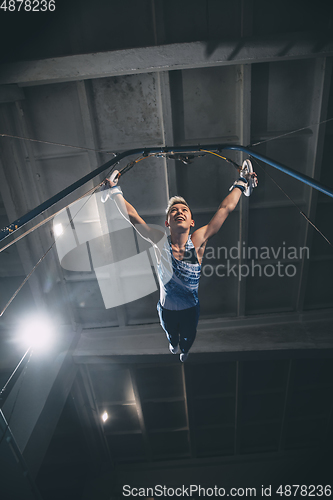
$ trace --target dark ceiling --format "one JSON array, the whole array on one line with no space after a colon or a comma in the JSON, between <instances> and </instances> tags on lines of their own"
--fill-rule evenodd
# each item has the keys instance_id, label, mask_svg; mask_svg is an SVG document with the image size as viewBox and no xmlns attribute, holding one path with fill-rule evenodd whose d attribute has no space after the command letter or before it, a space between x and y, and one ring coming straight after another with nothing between
<instances>
[{"instance_id":1,"label":"dark ceiling","mask_svg":"<svg viewBox=\"0 0 333 500\"><path fill-rule=\"evenodd\" d=\"M201 314L197 339L185 365L169 353L156 313L158 293L155 281L147 282L151 267L124 268L113 282L110 255L119 261L128 257L127 237L135 242L138 255L150 253L121 219L115 220L111 200L102 206L99 193L76 200L101 182L108 172L95 177L0 244L0 303L1 311L36 265L34 272L0 318L0 386L4 384L25 352L18 340L21 322L32 312L46 312L58 330L58 343L44 359L33 353L2 409L34 484L43 500L122 498L123 484L146 488L160 484L174 488L195 483L207 487L256 487L259 497L262 485L332 484L333 406L333 251L333 199L260 161L252 160L260 182L250 199L244 198L208 246L199 291ZM0 95L0 223L1 229L123 151L140 148L225 144L246 146L332 188L333 123L332 32L333 7L329 1L187 0L57 1L55 12L0 11L1 35ZM148 223L163 226L167 198L176 194L184 196L192 208L197 228L208 222L237 176L233 166L208 152L187 164L163 157L147 157L120 179L124 195ZM32 498L15 464L8 475L7 498ZM10 464L9 440L0 437L0 463ZM53 218L5 249L7 242L58 212ZM248 155L225 149L221 154L240 164ZM65 238L55 237L56 224L67 224ZM110 417L104 424L101 417L105 411ZM138 154L120 162L121 168Z\"/></svg>"}]
</instances>

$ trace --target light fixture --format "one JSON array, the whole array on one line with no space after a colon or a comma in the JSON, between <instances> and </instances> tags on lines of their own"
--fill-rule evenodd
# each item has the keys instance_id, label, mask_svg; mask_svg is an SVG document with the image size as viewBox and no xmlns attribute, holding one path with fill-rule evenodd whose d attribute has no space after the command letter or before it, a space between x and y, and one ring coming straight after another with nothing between
<instances>
[{"instance_id":1,"label":"light fixture","mask_svg":"<svg viewBox=\"0 0 333 500\"><path fill-rule=\"evenodd\" d=\"M35 351L39 351L44 350L50 347L53 342L54 338L54 324L49 317L43 314L39 314L33 316L27 317L23 320L19 326L19 335L20 339L27 347L31 347Z\"/></svg>"},{"instance_id":2,"label":"light fixture","mask_svg":"<svg viewBox=\"0 0 333 500\"><path fill-rule=\"evenodd\" d=\"M57 237L64 233L63 228L63 227L61 223L57 223L59 224L54 224L53 231L54 231L54 235Z\"/></svg>"},{"instance_id":3,"label":"light fixture","mask_svg":"<svg viewBox=\"0 0 333 500\"><path fill-rule=\"evenodd\" d=\"M102 419L104 423L108 420L109 416L107 412L105 411L102 415Z\"/></svg>"}]
</instances>

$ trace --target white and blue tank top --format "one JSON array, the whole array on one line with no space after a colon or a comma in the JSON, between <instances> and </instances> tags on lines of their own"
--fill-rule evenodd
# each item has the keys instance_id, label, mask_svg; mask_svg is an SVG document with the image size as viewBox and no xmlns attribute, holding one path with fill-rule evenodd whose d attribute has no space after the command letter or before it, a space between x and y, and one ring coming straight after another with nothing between
<instances>
[{"instance_id":1,"label":"white and blue tank top","mask_svg":"<svg viewBox=\"0 0 333 500\"><path fill-rule=\"evenodd\" d=\"M198 289L201 270L201 266L198 261L195 249L189 234L189 236L185 246L185 250L183 260L177 260L173 255L170 235L166 240L162 249L160 261L157 267L160 286L160 303L163 308L170 310L181 310L193 307L197 305L199 301L198 296Z\"/></svg>"}]
</instances>

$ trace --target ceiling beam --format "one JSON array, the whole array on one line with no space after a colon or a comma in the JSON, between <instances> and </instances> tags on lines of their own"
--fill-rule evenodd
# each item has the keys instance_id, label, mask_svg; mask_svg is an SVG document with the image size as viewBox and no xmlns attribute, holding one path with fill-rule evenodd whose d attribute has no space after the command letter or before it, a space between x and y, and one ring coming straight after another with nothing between
<instances>
[{"instance_id":1,"label":"ceiling beam","mask_svg":"<svg viewBox=\"0 0 333 500\"><path fill-rule=\"evenodd\" d=\"M48 260L48 272L43 268L43 273L41 277L43 283L52 278L53 284L57 282L59 276L60 290L56 287L52 287L48 294L43 293L44 300L49 307L52 304L62 303L60 294L66 297L65 304L66 315L73 327L77 322L73 309L70 305L69 295L64 282L64 276L58 258L54 243L54 239L50 231L50 226L44 226L43 230L36 231L34 237L30 237L31 259L36 264L43 254L52 246L53 258ZM22 183L24 193L26 198L36 206L49 197L49 193L46 185L44 176L38 176L38 182L34 182L38 169L34 149L30 141L22 141L20 144L14 143L16 149L22 149L24 153L25 161L20 164L21 177L24 179L27 173L26 182ZM32 127L25 101L15 101L16 120L19 135L26 137L32 137Z\"/></svg>"},{"instance_id":2,"label":"ceiling beam","mask_svg":"<svg viewBox=\"0 0 333 500\"><path fill-rule=\"evenodd\" d=\"M93 462L96 466L104 460L109 460L109 453L101 436L101 430L99 425L96 425L96 417L91 409L89 397L85 388L80 371L74 381L70 394L71 399L77 413L78 417L89 451L90 457L93 457Z\"/></svg>"},{"instance_id":3,"label":"ceiling beam","mask_svg":"<svg viewBox=\"0 0 333 500\"><path fill-rule=\"evenodd\" d=\"M98 136L95 123L96 122L95 115L95 110L93 104L91 82L79 81L76 83L78 95L82 120L82 125L84 133L85 142L89 148L88 155L91 172L99 165L103 163L103 158L101 153L99 153L99 145ZM124 305L121 305L116 308L117 319L120 326L125 326L127 323L126 309ZM99 210L99 213L102 224L110 225L106 215L105 210ZM99 175L99 181L102 181L105 177L105 173ZM94 187L94 183L91 181L86 185L90 188ZM109 229L109 234L113 231ZM112 246L110 246L111 251L112 253Z\"/></svg>"},{"instance_id":4,"label":"ceiling beam","mask_svg":"<svg viewBox=\"0 0 333 500\"><path fill-rule=\"evenodd\" d=\"M292 395L292 380L291 382L292 376L292 359L290 359L288 363L285 392L284 397L283 411L281 421L281 425L279 441L278 450L280 451L284 450L285 446L287 427L286 425L288 414L287 415L289 405L291 401Z\"/></svg>"},{"instance_id":5,"label":"ceiling beam","mask_svg":"<svg viewBox=\"0 0 333 500\"><path fill-rule=\"evenodd\" d=\"M322 165L325 137L326 123L318 124L327 119L327 112L330 93L332 70L332 59L317 58L314 81L314 88L312 106L312 117L311 122L318 125L313 125L313 135L309 141L308 155L309 159L309 171L308 175L315 179L320 179L320 174ZM310 260L303 255L303 257L295 307L299 311L303 310L306 294L307 281L309 270ZM307 206L305 211L309 219L313 222L315 221L318 197L318 191L310 187L306 187L307 198L306 200ZM314 232L313 227L307 222L304 232L302 246L308 248L312 248L312 243Z\"/></svg>"},{"instance_id":6,"label":"ceiling beam","mask_svg":"<svg viewBox=\"0 0 333 500\"><path fill-rule=\"evenodd\" d=\"M242 397L243 375L243 364L241 361L237 361L236 364L235 401L235 413L234 436L234 455L240 455L241 437L242 413Z\"/></svg>"},{"instance_id":7,"label":"ceiling beam","mask_svg":"<svg viewBox=\"0 0 333 500\"><path fill-rule=\"evenodd\" d=\"M27 152L21 145L17 147L11 143L1 144L0 175L0 189L1 195L9 220L16 219L20 213L24 213L33 206L33 200L38 199L38 194L32 178L32 172L29 167L29 162L26 162ZM40 247L38 258L36 258L36 249L34 241L30 240L22 241L16 245L25 276L30 273L37 261L41 256ZM37 307L41 308L45 307L45 295L43 291L41 276L35 272L29 279L29 286L34 300ZM1 126L8 131L12 131L17 124L15 121L16 108L14 103L2 109L1 118Z\"/></svg>"},{"instance_id":8,"label":"ceiling beam","mask_svg":"<svg viewBox=\"0 0 333 500\"><path fill-rule=\"evenodd\" d=\"M164 18L163 0L151 0L153 25L155 45L161 45L165 43L166 39L165 33Z\"/></svg>"},{"instance_id":9,"label":"ceiling beam","mask_svg":"<svg viewBox=\"0 0 333 500\"><path fill-rule=\"evenodd\" d=\"M331 403L331 404L327 420L327 423L325 431L325 441L327 442L331 441L331 443L333 442L332 431L331 432L333 425L333 397Z\"/></svg>"},{"instance_id":10,"label":"ceiling beam","mask_svg":"<svg viewBox=\"0 0 333 500\"><path fill-rule=\"evenodd\" d=\"M174 134L172 118L172 103L170 85L169 71L157 71L156 76L157 100L160 117L162 144L165 148L175 143L174 138ZM151 0L154 32L154 40L156 46L162 46L165 42L165 35L163 9L163 4L162 0ZM163 162L166 196L167 201L172 196L177 194L176 169L176 161L168 161L163 157Z\"/></svg>"},{"instance_id":11,"label":"ceiling beam","mask_svg":"<svg viewBox=\"0 0 333 500\"><path fill-rule=\"evenodd\" d=\"M91 420L91 415L94 423L94 428L90 430L95 436L95 440L98 439L98 442L94 444L101 450L103 450L103 458L107 457L108 461L109 459L113 466L112 450L110 450L102 425L102 421L100 413L100 409L98 407L96 395L95 395L91 379L88 368L84 366L81 366L79 371L80 375L80 380L81 386L80 390L82 391L81 396L85 401L85 404L87 404L87 411L89 414L89 409L92 410L89 417ZM86 415L83 415L81 422L83 425L87 417Z\"/></svg>"},{"instance_id":12,"label":"ceiling beam","mask_svg":"<svg viewBox=\"0 0 333 500\"><path fill-rule=\"evenodd\" d=\"M138 416L141 432L143 439L146 457L146 461L152 461L152 452L148 433L147 428L145 422L142 404L142 398L139 389L137 381L137 370L134 368L129 368L130 376L135 400L135 404Z\"/></svg>"},{"instance_id":13,"label":"ceiling beam","mask_svg":"<svg viewBox=\"0 0 333 500\"><path fill-rule=\"evenodd\" d=\"M91 82L77 81L76 85L82 121L82 126L84 134L85 143L88 148L87 152L91 169L94 170L99 164L103 163L102 157L99 151L98 141L95 123L94 111L91 96ZM93 186L92 182L90 186L88 183L89 188Z\"/></svg>"},{"instance_id":14,"label":"ceiling beam","mask_svg":"<svg viewBox=\"0 0 333 500\"><path fill-rule=\"evenodd\" d=\"M251 140L251 65L241 65L239 69L240 72L239 103L237 111L239 118L239 136L241 144L250 144ZM242 0L241 5L241 33L242 37L250 37L253 33L253 0ZM239 241L241 245L244 241L248 247L249 204L249 200L241 196L239 207L240 211L239 230ZM237 316L245 316L246 308L246 285L247 277L238 281L237 302ZM245 158L244 153L237 153L236 157L240 165ZM247 264L247 260L240 255L239 265Z\"/></svg>"},{"instance_id":15,"label":"ceiling beam","mask_svg":"<svg viewBox=\"0 0 333 500\"><path fill-rule=\"evenodd\" d=\"M159 105L161 129L162 129L163 146L167 147L174 144L174 133L172 119L172 110L170 86L169 72L156 72L157 84L157 94ZM164 173L166 192L166 198L167 200L172 196L177 195L176 166L175 160L167 160L163 158Z\"/></svg>"},{"instance_id":16,"label":"ceiling beam","mask_svg":"<svg viewBox=\"0 0 333 500\"><path fill-rule=\"evenodd\" d=\"M191 458L195 457L196 450L195 443L195 439L193 427L191 424L190 417L189 405L188 400L187 377L185 370L184 362L181 366L181 372L183 391L184 399L185 413L186 423L188 434L189 453Z\"/></svg>"},{"instance_id":17,"label":"ceiling beam","mask_svg":"<svg viewBox=\"0 0 333 500\"><path fill-rule=\"evenodd\" d=\"M328 317L320 319L320 314L324 315L322 310L316 319L307 322L297 321L297 315L283 315L284 321L280 323L277 316L266 317L266 324L260 323L260 319L256 318L257 322L249 323L249 320L240 321L236 319L227 321L219 320L200 320L196 341L190 353L249 352L285 350L333 349L333 339L331 333L333 329L333 319ZM93 329L85 330L73 355L78 363L89 362L97 358L101 361L111 356L134 356L138 358L157 354L168 355L162 330L158 325L145 325L143 326ZM301 315L310 318L312 315Z\"/></svg>"},{"instance_id":18,"label":"ceiling beam","mask_svg":"<svg viewBox=\"0 0 333 500\"><path fill-rule=\"evenodd\" d=\"M185 394L184 392L186 398L185 403L187 407L188 419L189 433L190 455L191 458L196 458L197 454L196 426L195 421L194 395L193 382L192 371L190 370L188 365L184 366L184 380Z\"/></svg>"},{"instance_id":19,"label":"ceiling beam","mask_svg":"<svg viewBox=\"0 0 333 500\"><path fill-rule=\"evenodd\" d=\"M333 44L332 33L302 32L259 38L252 38L222 41L216 44L213 54L208 53L208 42L196 42L130 49L112 51L53 58L4 64L0 66L0 85L6 84L33 85L98 78L138 73L208 67L239 64L246 64L328 56L333 55Z\"/></svg>"},{"instance_id":20,"label":"ceiling beam","mask_svg":"<svg viewBox=\"0 0 333 500\"><path fill-rule=\"evenodd\" d=\"M238 114L240 127L239 134L241 144L250 144L251 104L251 65L244 65L239 68L240 74L240 94ZM249 199L241 195L240 203L239 238L240 246L244 242L248 246L249 205ZM237 316L244 316L246 311L246 277L238 281L237 306ZM246 155L242 153L237 153L238 164L241 164ZM244 264L247 265L247 259L243 259L242 255L240 255L239 264L240 266Z\"/></svg>"},{"instance_id":21,"label":"ceiling beam","mask_svg":"<svg viewBox=\"0 0 333 500\"><path fill-rule=\"evenodd\" d=\"M252 487L257 486L258 497L261 490L263 476L268 484L275 484L279 477L289 477L291 471L296 465L302 470L309 468L321 451L320 447L312 447L280 453L274 452L251 453L232 456L201 458L181 458L166 460L162 460L152 463L118 464L117 469L117 484L141 485L139 487L150 487L157 484L172 484L173 488L196 484L207 485L222 484L225 489L237 485ZM104 484L109 483L108 491L112 491L112 482L114 478L110 473L106 473L103 478L99 477L95 484L96 492L93 498L98 498L97 489L103 479ZM193 496L197 493L193 491Z\"/></svg>"}]
</instances>

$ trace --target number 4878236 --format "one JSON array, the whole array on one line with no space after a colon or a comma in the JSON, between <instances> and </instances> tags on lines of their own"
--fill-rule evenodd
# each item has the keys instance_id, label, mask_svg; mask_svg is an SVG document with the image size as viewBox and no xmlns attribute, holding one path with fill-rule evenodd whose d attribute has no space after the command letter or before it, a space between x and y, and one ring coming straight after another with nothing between
<instances>
[{"instance_id":1,"label":"number 4878236","mask_svg":"<svg viewBox=\"0 0 333 500\"><path fill-rule=\"evenodd\" d=\"M44 12L48 11L52 12L56 9L55 0L48 0L50 1L44 0L3 0L0 6L0 10L1 9L6 12L7 11L11 12L18 11L16 12L22 11L31 12L29 11L36 12Z\"/></svg>"}]
</instances>

